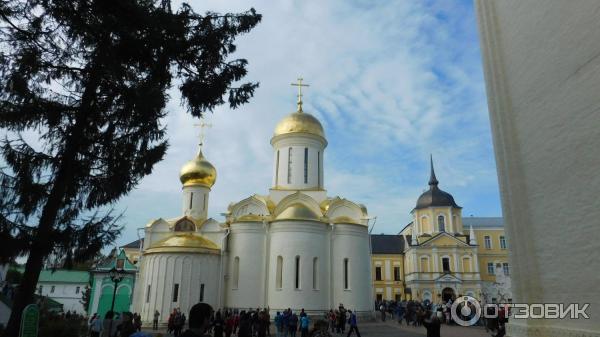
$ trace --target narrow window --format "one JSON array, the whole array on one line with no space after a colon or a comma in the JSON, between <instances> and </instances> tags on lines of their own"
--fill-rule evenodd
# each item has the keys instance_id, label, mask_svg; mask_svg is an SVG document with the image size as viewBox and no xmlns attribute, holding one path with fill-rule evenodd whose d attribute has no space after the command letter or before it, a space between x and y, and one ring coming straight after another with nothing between
<instances>
[{"instance_id":1,"label":"narrow window","mask_svg":"<svg viewBox=\"0 0 600 337\"><path fill-rule=\"evenodd\" d=\"M318 187L321 187L321 164L320 151L317 153L318 157Z\"/></svg>"},{"instance_id":2,"label":"narrow window","mask_svg":"<svg viewBox=\"0 0 600 337\"><path fill-rule=\"evenodd\" d=\"M484 239L485 248L487 249L491 249L491 240L490 236L485 236Z\"/></svg>"},{"instance_id":3,"label":"narrow window","mask_svg":"<svg viewBox=\"0 0 600 337\"><path fill-rule=\"evenodd\" d=\"M174 283L173 293L173 297L172 302L178 302L179 285L177 282L175 285Z\"/></svg>"},{"instance_id":4,"label":"narrow window","mask_svg":"<svg viewBox=\"0 0 600 337\"><path fill-rule=\"evenodd\" d=\"M203 302L204 300L204 292L205 286L206 285L202 284L201 283L200 292L199 302Z\"/></svg>"},{"instance_id":5,"label":"narrow window","mask_svg":"<svg viewBox=\"0 0 600 337\"><path fill-rule=\"evenodd\" d=\"M233 270L233 288L236 289L238 288L239 284L239 265L240 261L239 257L235 257L234 261Z\"/></svg>"},{"instance_id":6,"label":"narrow window","mask_svg":"<svg viewBox=\"0 0 600 337\"><path fill-rule=\"evenodd\" d=\"M343 268L344 268L343 272L344 276L344 289L349 289L349 272L348 270L349 266L349 262L348 258L345 258Z\"/></svg>"},{"instance_id":7,"label":"narrow window","mask_svg":"<svg viewBox=\"0 0 600 337\"><path fill-rule=\"evenodd\" d=\"M487 263L487 271L489 275L494 275L494 264L492 262L488 262L490 263Z\"/></svg>"},{"instance_id":8,"label":"narrow window","mask_svg":"<svg viewBox=\"0 0 600 337\"><path fill-rule=\"evenodd\" d=\"M382 279L382 271L380 266L377 266L375 269L375 280L377 281L381 281Z\"/></svg>"},{"instance_id":9,"label":"narrow window","mask_svg":"<svg viewBox=\"0 0 600 337\"><path fill-rule=\"evenodd\" d=\"M78 285L76 288L76 294L79 294L80 290L80 288Z\"/></svg>"},{"instance_id":10,"label":"narrow window","mask_svg":"<svg viewBox=\"0 0 600 337\"><path fill-rule=\"evenodd\" d=\"M288 168L287 183L290 184L291 184L292 178L292 148L291 146L288 150Z\"/></svg>"},{"instance_id":11,"label":"narrow window","mask_svg":"<svg viewBox=\"0 0 600 337\"><path fill-rule=\"evenodd\" d=\"M51 286L51 288L50 293L54 293L55 290L55 286Z\"/></svg>"},{"instance_id":12,"label":"narrow window","mask_svg":"<svg viewBox=\"0 0 600 337\"><path fill-rule=\"evenodd\" d=\"M146 303L149 303L150 299L151 289L151 285L147 285L146 298Z\"/></svg>"},{"instance_id":13,"label":"narrow window","mask_svg":"<svg viewBox=\"0 0 600 337\"><path fill-rule=\"evenodd\" d=\"M40 285L39 288L39 294L42 295L43 290L43 286Z\"/></svg>"},{"instance_id":14,"label":"narrow window","mask_svg":"<svg viewBox=\"0 0 600 337\"><path fill-rule=\"evenodd\" d=\"M377 301L380 302L383 300L383 294L377 294L376 297Z\"/></svg>"},{"instance_id":15,"label":"narrow window","mask_svg":"<svg viewBox=\"0 0 600 337\"><path fill-rule=\"evenodd\" d=\"M202 209L206 211L207 209L207 196L205 193L203 196L203 204L204 206L203 205L204 208Z\"/></svg>"},{"instance_id":16,"label":"narrow window","mask_svg":"<svg viewBox=\"0 0 600 337\"><path fill-rule=\"evenodd\" d=\"M448 273L450 272L450 259L446 257L444 257L443 259L442 257L443 272Z\"/></svg>"},{"instance_id":17,"label":"narrow window","mask_svg":"<svg viewBox=\"0 0 600 337\"><path fill-rule=\"evenodd\" d=\"M307 184L308 182L308 148L305 148L304 151L304 183Z\"/></svg>"},{"instance_id":18,"label":"narrow window","mask_svg":"<svg viewBox=\"0 0 600 337\"><path fill-rule=\"evenodd\" d=\"M505 276L509 276L510 274L509 268L509 264L507 263L503 263L502 265L504 274Z\"/></svg>"},{"instance_id":19,"label":"narrow window","mask_svg":"<svg viewBox=\"0 0 600 337\"><path fill-rule=\"evenodd\" d=\"M500 236L499 238L500 244L500 248L502 249L506 249L506 241L505 236Z\"/></svg>"},{"instance_id":20,"label":"narrow window","mask_svg":"<svg viewBox=\"0 0 600 337\"><path fill-rule=\"evenodd\" d=\"M401 302L402 300L401 294L395 294L395 301L397 302Z\"/></svg>"},{"instance_id":21,"label":"narrow window","mask_svg":"<svg viewBox=\"0 0 600 337\"><path fill-rule=\"evenodd\" d=\"M298 256L296 256L295 261L295 289L300 289L300 257Z\"/></svg>"},{"instance_id":22,"label":"narrow window","mask_svg":"<svg viewBox=\"0 0 600 337\"><path fill-rule=\"evenodd\" d=\"M283 269L282 271L283 265L283 260L282 256L278 256L277 259L277 264L276 269L277 267L276 274L276 288L281 290L283 282L282 281L282 275Z\"/></svg>"},{"instance_id":23,"label":"narrow window","mask_svg":"<svg viewBox=\"0 0 600 337\"><path fill-rule=\"evenodd\" d=\"M394 281L398 281L402 280L400 278L400 267L396 266L395 268L394 266Z\"/></svg>"},{"instance_id":24,"label":"narrow window","mask_svg":"<svg viewBox=\"0 0 600 337\"><path fill-rule=\"evenodd\" d=\"M313 289L316 290L318 289L318 259L319 258L315 257L313 259Z\"/></svg>"},{"instance_id":25,"label":"narrow window","mask_svg":"<svg viewBox=\"0 0 600 337\"><path fill-rule=\"evenodd\" d=\"M444 216L440 215L438 217L438 223L439 231L441 232L445 232L445 220Z\"/></svg>"},{"instance_id":26,"label":"narrow window","mask_svg":"<svg viewBox=\"0 0 600 337\"><path fill-rule=\"evenodd\" d=\"M280 157L280 152L278 149L276 156L276 165L275 182L275 186L278 186L279 167Z\"/></svg>"},{"instance_id":27,"label":"narrow window","mask_svg":"<svg viewBox=\"0 0 600 337\"><path fill-rule=\"evenodd\" d=\"M193 201L193 193L194 192L190 193L189 209L192 209Z\"/></svg>"}]
</instances>

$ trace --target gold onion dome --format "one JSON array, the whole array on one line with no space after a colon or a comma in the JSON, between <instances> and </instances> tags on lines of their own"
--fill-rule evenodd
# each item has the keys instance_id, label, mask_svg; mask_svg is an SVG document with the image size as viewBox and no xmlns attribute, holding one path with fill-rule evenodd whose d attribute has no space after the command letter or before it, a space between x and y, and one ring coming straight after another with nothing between
<instances>
[{"instance_id":1,"label":"gold onion dome","mask_svg":"<svg viewBox=\"0 0 600 337\"><path fill-rule=\"evenodd\" d=\"M205 159L201 151L199 151L197 156L192 160L186 163L182 168L180 172L180 180L183 186L201 185L210 188L214 185L217 177L217 173L215 168L209 161Z\"/></svg>"},{"instance_id":2,"label":"gold onion dome","mask_svg":"<svg viewBox=\"0 0 600 337\"><path fill-rule=\"evenodd\" d=\"M320 122L312 115L301 111L297 111L287 116L280 121L277 125L274 132L274 137L285 134L296 133L306 133L316 135L325 138L324 130Z\"/></svg>"}]
</instances>

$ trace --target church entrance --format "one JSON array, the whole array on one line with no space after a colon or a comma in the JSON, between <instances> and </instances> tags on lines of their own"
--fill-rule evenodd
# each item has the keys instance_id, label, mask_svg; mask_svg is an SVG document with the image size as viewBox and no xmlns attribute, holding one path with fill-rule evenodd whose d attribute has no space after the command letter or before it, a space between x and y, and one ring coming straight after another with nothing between
<instances>
[{"instance_id":1,"label":"church entrance","mask_svg":"<svg viewBox=\"0 0 600 337\"><path fill-rule=\"evenodd\" d=\"M446 302L450 300L450 299L454 301L456 297L455 293L453 289L448 287L449 288L444 288L442 292L442 298L443 302Z\"/></svg>"}]
</instances>

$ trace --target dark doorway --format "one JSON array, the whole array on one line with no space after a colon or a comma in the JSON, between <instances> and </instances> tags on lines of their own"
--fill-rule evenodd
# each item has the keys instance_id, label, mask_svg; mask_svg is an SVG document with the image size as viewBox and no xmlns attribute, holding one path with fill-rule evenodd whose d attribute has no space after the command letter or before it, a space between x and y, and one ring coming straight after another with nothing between
<instances>
[{"instance_id":1,"label":"dark doorway","mask_svg":"<svg viewBox=\"0 0 600 337\"><path fill-rule=\"evenodd\" d=\"M446 301L452 300L454 301L456 297L455 294L454 290L451 288L444 288L442 292L442 298L443 302L448 302Z\"/></svg>"}]
</instances>

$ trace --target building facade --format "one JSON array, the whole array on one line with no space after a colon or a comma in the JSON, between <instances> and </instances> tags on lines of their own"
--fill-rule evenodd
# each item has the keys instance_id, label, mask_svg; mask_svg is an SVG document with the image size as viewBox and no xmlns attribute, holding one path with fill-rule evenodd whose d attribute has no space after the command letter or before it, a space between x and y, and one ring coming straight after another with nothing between
<instances>
[{"instance_id":1,"label":"building facade","mask_svg":"<svg viewBox=\"0 0 600 337\"><path fill-rule=\"evenodd\" d=\"M468 295L489 303L496 302L508 302L512 300L510 289L510 267L508 261L508 244L503 228L502 218L463 218L461 212L462 208L456 203L452 195L440 189L435 173L432 159L429 185L429 189L418 198L415 208L411 212L414 220L407 225L396 235L371 235L372 252L373 288L375 300L382 301L413 299L440 302L447 301L461 295Z\"/></svg>"},{"instance_id":2,"label":"building facade","mask_svg":"<svg viewBox=\"0 0 600 337\"><path fill-rule=\"evenodd\" d=\"M140 270L134 298L134 310L140 313L144 321L152 321L155 310L159 310L161 322L165 322L173 308L180 308L185 314L194 303L205 302L216 308L268 308L274 312L290 308L320 315L324 312L341 304L362 315L370 315L372 311L371 266L369 257L368 214L365 206L337 196L329 196L325 188L324 161L327 142L324 130L318 119L303 111L300 94L297 110L283 118L276 126L271 141L273 152L273 176L272 185L267 194L254 194L240 201L231 203L225 214L225 222L221 223L209 217L207 212L211 188L216 183L217 171L200 150L194 159L183 166L180 175L182 186L182 216L172 219L155 219L146 226L141 257L138 263ZM132 245L130 254L135 254L135 244Z\"/></svg>"},{"instance_id":3,"label":"building facade","mask_svg":"<svg viewBox=\"0 0 600 337\"><path fill-rule=\"evenodd\" d=\"M90 283L90 274L86 271L64 270L42 270L39 277L37 285L37 294L41 296L50 298L63 305L63 311L85 315L86 309L83 304L82 297L84 292Z\"/></svg>"}]
</instances>

